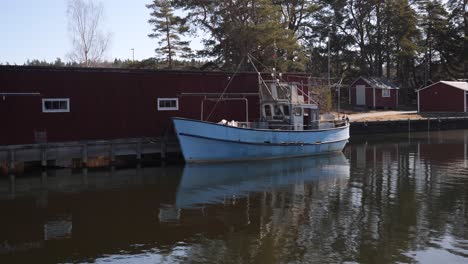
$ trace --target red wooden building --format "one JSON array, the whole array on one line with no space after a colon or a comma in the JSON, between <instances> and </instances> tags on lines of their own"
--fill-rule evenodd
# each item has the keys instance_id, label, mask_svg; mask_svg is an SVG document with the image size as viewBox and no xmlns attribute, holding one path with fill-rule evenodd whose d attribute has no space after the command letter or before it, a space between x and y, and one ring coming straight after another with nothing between
<instances>
[{"instance_id":1,"label":"red wooden building","mask_svg":"<svg viewBox=\"0 0 468 264\"><path fill-rule=\"evenodd\" d=\"M42 142L59 142L89 140L107 140L123 138L152 137L159 137L171 129L170 117L175 116L200 119L203 111L205 121L216 103L214 99L227 88L226 92L232 100L220 101L210 116L209 121L218 121L222 119L244 121L248 117L251 122L259 117L258 78L257 73L239 73L233 78L233 73L217 72L132 70L120 69L31 67L18 66L0 66L0 111L1 115L0 145L32 144ZM307 77L301 81L306 82Z\"/></svg>"},{"instance_id":2,"label":"red wooden building","mask_svg":"<svg viewBox=\"0 0 468 264\"><path fill-rule=\"evenodd\" d=\"M467 104L468 82L441 81L418 90L417 93L418 97L418 112L467 112Z\"/></svg>"},{"instance_id":3,"label":"red wooden building","mask_svg":"<svg viewBox=\"0 0 468 264\"><path fill-rule=\"evenodd\" d=\"M376 108L391 109L396 109L398 106L398 92L399 88L394 84L383 78L371 77L359 77L348 87L349 91L349 101L350 105L357 107L362 107L376 109Z\"/></svg>"}]
</instances>

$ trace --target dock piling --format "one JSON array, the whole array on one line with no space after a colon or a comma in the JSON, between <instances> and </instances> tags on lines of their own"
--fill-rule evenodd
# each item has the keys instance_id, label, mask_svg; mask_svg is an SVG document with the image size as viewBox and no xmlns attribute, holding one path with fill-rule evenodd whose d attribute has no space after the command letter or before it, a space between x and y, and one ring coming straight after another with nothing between
<instances>
[{"instance_id":1,"label":"dock piling","mask_svg":"<svg viewBox=\"0 0 468 264\"><path fill-rule=\"evenodd\" d=\"M13 149L12 148L9 152L9 156L8 169L9 173L14 173L15 171L15 150Z\"/></svg>"},{"instance_id":2,"label":"dock piling","mask_svg":"<svg viewBox=\"0 0 468 264\"><path fill-rule=\"evenodd\" d=\"M42 187L47 188L47 186L48 174L46 169L43 169L41 172L41 183Z\"/></svg>"},{"instance_id":3,"label":"dock piling","mask_svg":"<svg viewBox=\"0 0 468 264\"><path fill-rule=\"evenodd\" d=\"M109 157L111 165L114 165L116 160L115 155L115 148L113 143L111 143L109 149Z\"/></svg>"},{"instance_id":4,"label":"dock piling","mask_svg":"<svg viewBox=\"0 0 468 264\"><path fill-rule=\"evenodd\" d=\"M138 141L136 145L136 159L139 161L141 161L142 157L142 142L141 138L139 139L138 140Z\"/></svg>"},{"instance_id":5,"label":"dock piling","mask_svg":"<svg viewBox=\"0 0 468 264\"><path fill-rule=\"evenodd\" d=\"M165 138L162 138L161 141L161 160L164 161L166 160L166 156L167 146Z\"/></svg>"},{"instance_id":6,"label":"dock piling","mask_svg":"<svg viewBox=\"0 0 468 264\"><path fill-rule=\"evenodd\" d=\"M86 167L82 168L82 184L85 186L89 185L88 184L88 169L89 168Z\"/></svg>"},{"instance_id":7,"label":"dock piling","mask_svg":"<svg viewBox=\"0 0 468 264\"><path fill-rule=\"evenodd\" d=\"M11 199L15 198L16 194L16 177L14 173L10 173L9 176L10 189L9 192L10 190L10 195L9 195Z\"/></svg>"},{"instance_id":8,"label":"dock piling","mask_svg":"<svg viewBox=\"0 0 468 264\"><path fill-rule=\"evenodd\" d=\"M82 145L82 166L86 167L88 162L88 145L85 143L86 144Z\"/></svg>"},{"instance_id":9,"label":"dock piling","mask_svg":"<svg viewBox=\"0 0 468 264\"><path fill-rule=\"evenodd\" d=\"M41 166L43 167L47 167L47 151L46 147L42 147L41 150Z\"/></svg>"}]
</instances>

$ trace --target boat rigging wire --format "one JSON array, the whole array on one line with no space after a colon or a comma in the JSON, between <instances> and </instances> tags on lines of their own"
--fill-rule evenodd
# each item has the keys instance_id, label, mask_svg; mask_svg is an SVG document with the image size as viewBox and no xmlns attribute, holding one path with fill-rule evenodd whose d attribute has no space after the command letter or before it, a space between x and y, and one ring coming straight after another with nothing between
<instances>
[{"instance_id":1,"label":"boat rigging wire","mask_svg":"<svg viewBox=\"0 0 468 264\"><path fill-rule=\"evenodd\" d=\"M245 58L244 56L241 61L238 65L236 70L230 79L219 98L217 100L214 106L211 110L206 120L210 120L209 119L219 103L222 99L228 88L232 82L234 78L238 73L240 69L241 65L242 65Z\"/></svg>"},{"instance_id":2,"label":"boat rigging wire","mask_svg":"<svg viewBox=\"0 0 468 264\"><path fill-rule=\"evenodd\" d=\"M259 78L265 87L267 91L268 91L271 96L272 94L272 93L269 88L267 84L266 84L264 80L261 76L261 74L258 70L253 62L253 59L257 60L258 62L258 60L254 58L254 57L249 54L247 54L247 56L249 60L249 61L253 67L254 69L257 73L259 77Z\"/></svg>"}]
</instances>

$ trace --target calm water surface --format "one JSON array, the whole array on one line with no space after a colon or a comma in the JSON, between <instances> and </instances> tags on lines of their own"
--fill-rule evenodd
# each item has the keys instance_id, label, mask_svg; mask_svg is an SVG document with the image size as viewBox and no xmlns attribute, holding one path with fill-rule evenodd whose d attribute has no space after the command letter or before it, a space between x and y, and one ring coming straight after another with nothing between
<instances>
[{"instance_id":1,"label":"calm water surface","mask_svg":"<svg viewBox=\"0 0 468 264\"><path fill-rule=\"evenodd\" d=\"M0 263L53 263L57 262L136 263L396 263L468 263L468 163L467 156L468 130L440 132L353 137L343 154L276 161L206 165L155 167L142 167L127 169L54 170L18 176L3 176L0 180Z\"/></svg>"}]
</instances>

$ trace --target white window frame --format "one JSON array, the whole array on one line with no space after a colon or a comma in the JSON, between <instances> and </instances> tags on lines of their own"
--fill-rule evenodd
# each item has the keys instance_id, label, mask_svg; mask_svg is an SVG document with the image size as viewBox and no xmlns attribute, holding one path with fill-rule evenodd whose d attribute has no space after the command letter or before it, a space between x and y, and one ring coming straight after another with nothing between
<instances>
[{"instance_id":1,"label":"white window frame","mask_svg":"<svg viewBox=\"0 0 468 264\"><path fill-rule=\"evenodd\" d=\"M157 107L158 111L175 111L179 110L179 102L178 98L158 98L157 103ZM174 107L160 107L160 102L163 101L174 101L176 102L176 106Z\"/></svg>"},{"instance_id":2,"label":"white window frame","mask_svg":"<svg viewBox=\"0 0 468 264\"><path fill-rule=\"evenodd\" d=\"M390 89L382 89L382 97L391 97L391 94Z\"/></svg>"},{"instance_id":3,"label":"white window frame","mask_svg":"<svg viewBox=\"0 0 468 264\"><path fill-rule=\"evenodd\" d=\"M42 101L42 112L45 113L61 113L70 112L70 99L68 98L43 98ZM47 101L48 102L55 102L58 101L66 101L67 103L67 109L46 109L45 105Z\"/></svg>"}]
</instances>

